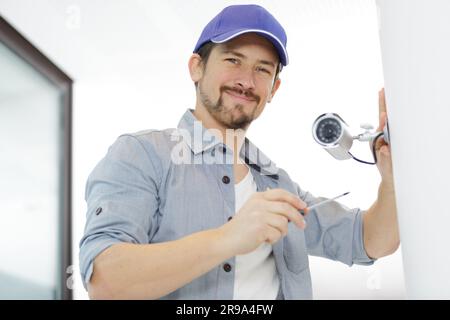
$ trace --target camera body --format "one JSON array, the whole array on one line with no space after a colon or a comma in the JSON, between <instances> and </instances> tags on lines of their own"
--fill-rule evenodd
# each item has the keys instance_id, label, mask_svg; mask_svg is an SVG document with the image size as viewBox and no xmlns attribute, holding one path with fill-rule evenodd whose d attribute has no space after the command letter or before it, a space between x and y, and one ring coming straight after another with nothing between
<instances>
[{"instance_id":1,"label":"camera body","mask_svg":"<svg viewBox=\"0 0 450 320\"><path fill-rule=\"evenodd\" d=\"M348 151L349 151L353 143L353 138L348 130L348 126L342 118L335 113L327 113L319 116L314 122L312 129L313 139L335 158L339 160L344 160L352 158Z\"/></svg>"}]
</instances>

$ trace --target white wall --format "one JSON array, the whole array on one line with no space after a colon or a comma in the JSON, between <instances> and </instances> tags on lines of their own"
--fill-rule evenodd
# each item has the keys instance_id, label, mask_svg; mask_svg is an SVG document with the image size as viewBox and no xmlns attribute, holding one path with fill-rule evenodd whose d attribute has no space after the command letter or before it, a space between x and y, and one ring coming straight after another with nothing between
<instances>
[{"instance_id":1,"label":"white wall","mask_svg":"<svg viewBox=\"0 0 450 320\"><path fill-rule=\"evenodd\" d=\"M78 271L78 242L82 235L85 219L84 184L89 173L118 135L143 129L174 127L186 108L194 106L195 98L193 87L188 75L187 60L204 25L226 5L242 1L119 1L40 1L38 6L31 0L0 0L0 13L12 23L75 79L74 106L73 236L75 275L75 297L79 299L87 298L80 281ZM279 0L275 1L253 1L267 7L283 24L288 34L288 48L291 63L282 73L282 85L274 100L249 130L249 137L280 166L284 168L301 186L317 195L330 197L346 191L352 193L341 201L349 207L368 208L376 198L379 176L376 168L351 161L337 161L313 142L311 134L311 125L316 117L325 112L338 112L357 132L360 122L370 122L376 125L378 120L377 92L383 85L375 3L371 0L305 0L297 1ZM401 257L399 251L369 267L349 266L319 258L310 259L315 299L388 299L405 297ZM360 144L354 151L363 158L369 158L368 146Z\"/></svg>"},{"instance_id":2,"label":"white wall","mask_svg":"<svg viewBox=\"0 0 450 320\"><path fill-rule=\"evenodd\" d=\"M386 82L386 93L388 103L396 106L388 111L390 119L392 137L394 173L401 237L404 242L403 257L408 298L419 299L450 299L450 257L448 246L450 239L448 228L450 221L450 211L447 204L450 187L450 171L448 167L450 160L450 153L447 146L450 136L448 124L450 99L449 93L450 85L450 45L448 41L450 34L450 2L445 0L399 0L393 1L379 0L382 50Z\"/></svg>"}]
</instances>

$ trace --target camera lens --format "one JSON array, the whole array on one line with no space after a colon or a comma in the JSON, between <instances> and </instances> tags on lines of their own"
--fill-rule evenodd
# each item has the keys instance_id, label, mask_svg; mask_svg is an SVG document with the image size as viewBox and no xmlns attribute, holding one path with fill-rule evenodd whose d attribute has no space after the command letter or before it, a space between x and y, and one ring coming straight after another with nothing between
<instances>
[{"instance_id":1,"label":"camera lens","mask_svg":"<svg viewBox=\"0 0 450 320\"><path fill-rule=\"evenodd\" d=\"M316 135L317 137L320 141L321 142L325 144L330 144L336 142L339 138L341 134L342 128L340 124L337 119L331 118L326 118L319 122L316 128Z\"/></svg>"}]
</instances>

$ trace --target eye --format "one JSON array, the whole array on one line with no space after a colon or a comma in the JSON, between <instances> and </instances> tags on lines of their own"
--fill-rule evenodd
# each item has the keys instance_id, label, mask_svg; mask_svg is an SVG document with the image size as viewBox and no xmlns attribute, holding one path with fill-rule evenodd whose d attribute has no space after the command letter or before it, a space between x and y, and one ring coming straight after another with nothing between
<instances>
[{"instance_id":1,"label":"eye","mask_svg":"<svg viewBox=\"0 0 450 320\"><path fill-rule=\"evenodd\" d=\"M228 58L224 60L227 61L233 64L238 64L239 62L239 60L234 58Z\"/></svg>"},{"instance_id":2,"label":"eye","mask_svg":"<svg viewBox=\"0 0 450 320\"><path fill-rule=\"evenodd\" d=\"M271 72L267 69L259 66L259 67L256 68L256 71L265 73L269 75L271 75Z\"/></svg>"}]
</instances>

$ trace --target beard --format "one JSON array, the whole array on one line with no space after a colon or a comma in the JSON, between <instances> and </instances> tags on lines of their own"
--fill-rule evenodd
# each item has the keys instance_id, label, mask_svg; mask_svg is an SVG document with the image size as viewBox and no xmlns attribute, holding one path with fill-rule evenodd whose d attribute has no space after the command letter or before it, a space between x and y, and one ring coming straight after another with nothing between
<instances>
[{"instance_id":1,"label":"beard","mask_svg":"<svg viewBox=\"0 0 450 320\"><path fill-rule=\"evenodd\" d=\"M246 129L256 117L257 106L259 105L260 97L248 91L233 87L223 86L220 89L220 95L218 100L214 103L212 100L204 91L200 82L199 85L199 95L202 103L214 119L226 128L235 129ZM223 95L226 90L240 94L244 91L246 96L254 100L255 104L252 110L248 114L244 112L244 105L240 104L234 104L231 108L227 108L223 103ZM233 112L235 109L240 114L236 116Z\"/></svg>"}]
</instances>

